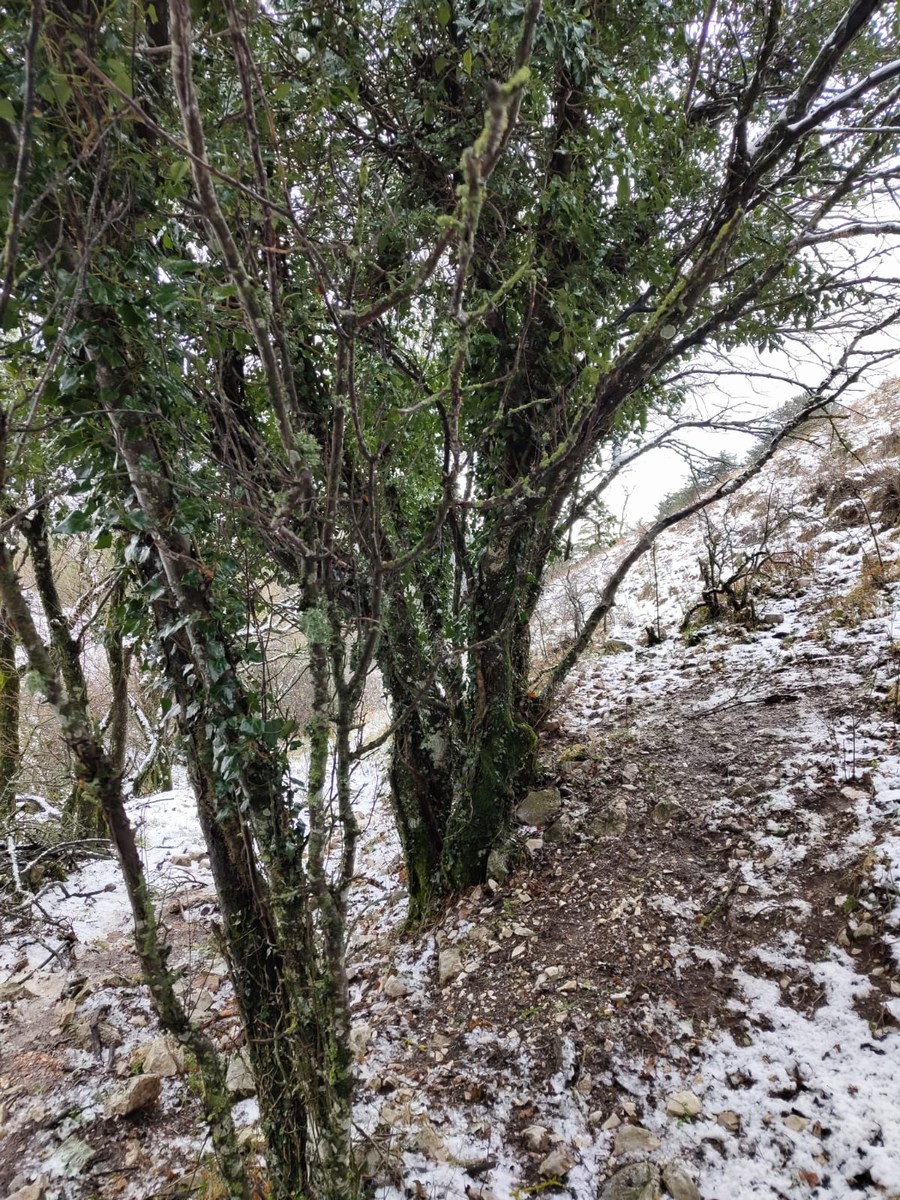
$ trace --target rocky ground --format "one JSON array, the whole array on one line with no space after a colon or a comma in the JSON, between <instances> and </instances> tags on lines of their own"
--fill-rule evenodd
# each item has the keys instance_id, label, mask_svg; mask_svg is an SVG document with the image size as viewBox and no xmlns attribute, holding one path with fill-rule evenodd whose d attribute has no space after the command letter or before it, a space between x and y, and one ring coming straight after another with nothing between
<instances>
[{"instance_id":1,"label":"rocky ground","mask_svg":"<svg viewBox=\"0 0 900 1200\"><path fill-rule=\"evenodd\" d=\"M522 801L512 853L495 858L495 879L463 897L429 930L404 934L400 859L384 805L378 763L365 764L358 801L366 823L351 950L361 1152L377 1196L516 1198L540 1192L603 1200L900 1197L900 820L900 486L896 470L898 389L886 389L845 426L844 445L798 443L737 505L676 533L630 582L611 627L579 668L563 704L542 731L540 787ZM42 890L39 911L28 902L6 902L0 992L0 1193L22 1199L214 1195L190 1067L159 1038L134 958L122 893L111 861L99 859ZM149 867L194 1013L232 1057L231 1081L249 1155L260 1152L251 1083L243 1069L228 982L211 933L216 908L188 793L182 790L135 804ZM683 634L678 627L700 599L699 556L748 561L766 527L766 554L749 584L752 606L713 622L696 610ZM600 556L560 575L548 592L537 641L575 622L607 570Z\"/></svg>"}]
</instances>

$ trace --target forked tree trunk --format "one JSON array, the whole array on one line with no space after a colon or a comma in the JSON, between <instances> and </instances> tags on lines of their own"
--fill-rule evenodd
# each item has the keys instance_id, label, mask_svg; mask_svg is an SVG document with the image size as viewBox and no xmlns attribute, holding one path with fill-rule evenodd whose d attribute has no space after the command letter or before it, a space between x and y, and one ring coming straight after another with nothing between
<instances>
[{"instance_id":1,"label":"forked tree trunk","mask_svg":"<svg viewBox=\"0 0 900 1200\"><path fill-rule=\"evenodd\" d=\"M528 676L530 661L530 619L538 590L536 583L520 586L537 537L533 529L518 529L510 536L497 539L494 554L484 556L474 595L470 597L473 647L468 653L466 697L435 696L435 689L427 687L427 666L408 650L421 640L410 615L413 606L393 605L388 612L382 667L398 724L392 743L390 778L393 806L401 836L408 877L411 919L422 917L437 897L485 881L490 851L504 841L513 805L534 774L536 735L529 718Z\"/></svg>"}]
</instances>

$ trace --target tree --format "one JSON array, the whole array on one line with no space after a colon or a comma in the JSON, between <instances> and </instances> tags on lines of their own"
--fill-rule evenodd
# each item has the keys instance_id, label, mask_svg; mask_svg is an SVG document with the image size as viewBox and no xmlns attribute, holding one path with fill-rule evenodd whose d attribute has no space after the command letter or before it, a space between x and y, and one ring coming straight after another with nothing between
<instances>
[{"instance_id":1,"label":"tree","mask_svg":"<svg viewBox=\"0 0 900 1200\"><path fill-rule=\"evenodd\" d=\"M441 893L482 879L515 797L531 776L537 728L566 672L588 644L626 568L687 510L669 515L637 542L558 664L537 687L530 673L529 628L547 565L640 439L649 416L677 413L710 353L845 330L834 360L806 384L809 414L857 379L867 360L865 337L893 320L894 289L878 240L900 228L887 207L897 138L896 13L885 3L702 3L564 6L482 4L329 5L316 13L280 4L38 0L2 14L3 154L9 218L0 281L6 382L2 483L25 536L34 502L49 503L57 524L121 546L126 567L111 644L149 646L186 756L222 908L225 946L257 1079L274 1196L350 1196L358 1186L350 1150L351 1063L344 944L356 835L349 770L368 747L354 737L365 680L376 663L391 701L390 779L415 916ZM115 762L95 747L82 711L43 658L7 552L2 598L109 819L122 815ZM311 714L304 730L282 712L259 628L275 608L307 656ZM219 1114L214 1063L207 1093L231 1194L243 1189ZM150 938L144 963L172 1023L161 958ZM287 770L303 754L306 793L297 796Z\"/></svg>"},{"instance_id":2,"label":"tree","mask_svg":"<svg viewBox=\"0 0 900 1200\"><path fill-rule=\"evenodd\" d=\"M186 23L173 38L175 88L208 255L227 274L230 302L251 338L241 360L250 412L216 408L232 457L217 456L235 484L253 480L252 521L288 540L281 514L295 478L311 478L310 505L371 624L379 629L378 660L394 710L391 782L416 912L436 893L482 879L490 848L502 837L511 801L531 773L535 728L560 679L530 696L529 625L547 563L580 506L573 499L602 456L643 426L650 409L676 408L688 389L684 370L706 347L768 346L841 315L851 338L885 320L891 291L879 277L871 238L898 228L883 216L897 130L891 9L871 1L832 6L732 5L724 16L711 7L646 5L539 14L499 8L404 5L392 12L327 10L315 23L286 11L272 21L227 7L240 109L223 136L208 106L221 93L214 60L195 61ZM338 473L341 479L332 512L318 499ZM267 480L258 463L279 463ZM328 163L312 178L310 162Z\"/></svg>"}]
</instances>

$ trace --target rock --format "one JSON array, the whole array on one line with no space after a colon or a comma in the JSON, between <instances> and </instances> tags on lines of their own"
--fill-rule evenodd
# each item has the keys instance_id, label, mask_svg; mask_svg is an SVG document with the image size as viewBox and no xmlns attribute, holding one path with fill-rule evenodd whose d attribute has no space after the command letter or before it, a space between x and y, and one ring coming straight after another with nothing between
<instances>
[{"instance_id":1,"label":"rock","mask_svg":"<svg viewBox=\"0 0 900 1200\"><path fill-rule=\"evenodd\" d=\"M873 937L875 933L874 925L868 921L861 921L851 932L854 940L861 940L867 938Z\"/></svg>"},{"instance_id":2,"label":"rock","mask_svg":"<svg viewBox=\"0 0 900 1200\"><path fill-rule=\"evenodd\" d=\"M570 843L576 835L576 825L565 817L562 817L547 828L544 833L544 841L550 844L562 845Z\"/></svg>"},{"instance_id":3,"label":"rock","mask_svg":"<svg viewBox=\"0 0 900 1200\"><path fill-rule=\"evenodd\" d=\"M440 951L438 966L438 980L440 985L445 985L458 977L464 971L461 952L453 947Z\"/></svg>"},{"instance_id":4,"label":"rock","mask_svg":"<svg viewBox=\"0 0 900 1200\"><path fill-rule=\"evenodd\" d=\"M665 1165L662 1172L662 1180L673 1200L701 1200L700 1191L683 1166L675 1162L671 1162Z\"/></svg>"},{"instance_id":5,"label":"rock","mask_svg":"<svg viewBox=\"0 0 900 1200\"><path fill-rule=\"evenodd\" d=\"M425 1156L438 1162L446 1162L451 1155L445 1142L430 1125L426 1124L415 1132L415 1143L417 1147Z\"/></svg>"},{"instance_id":6,"label":"rock","mask_svg":"<svg viewBox=\"0 0 900 1200\"><path fill-rule=\"evenodd\" d=\"M550 824L558 817L562 807L561 794L556 787L530 791L515 810L515 818L521 825L536 826L545 826Z\"/></svg>"},{"instance_id":7,"label":"rock","mask_svg":"<svg viewBox=\"0 0 900 1200\"><path fill-rule=\"evenodd\" d=\"M239 1131L237 1135L237 1140L239 1147L257 1153L264 1153L266 1148L265 1138L261 1131L255 1126L247 1126Z\"/></svg>"},{"instance_id":8,"label":"rock","mask_svg":"<svg viewBox=\"0 0 900 1200\"><path fill-rule=\"evenodd\" d=\"M798 1114L791 1113L784 1120L784 1125L794 1132L803 1132L809 1125L809 1119Z\"/></svg>"},{"instance_id":9,"label":"rock","mask_svg":"<svg viewBox=\"0 0 900 1200\"><path fill-rule=\"evenodd\" d=\"M62 993L63 998L73 998L77 997L80 1004L93 990L93 986L88 980L87 976L83 974L71 973L68 977Z\"/></svg>"},{"instance_id":10,"label":"rock","mask_svg":"<svg viewBox=\"0 0 900 1200\"><path fill-rule=\"evenodd\" d=\"M408 994L408 988L404 981L394 975L390 975L382 981L381 989L384 995L392 999L400 999Z\"/></svg>"},{"instance_id":11,"label":"rock","mask_svg":"<svg viewBox=\"0 0 900 1200\"><path fill-rule=\"evenodd\" d=\"M655 1164L644 1162L629 1165L616 1172L605 1184L599 1194L598 1200L659 1200L661 1194L659 1169Z\"/></svg>"},{"instance_id":12,"label":"rock","mask_svg":"<svg viewBox=\"0 0 900 1200\"><path fill-rule=\"evenodd\" d=\"M653 821L658 824L665 824L671 820L683 816L685 811L683 807L678 802L669 800L661 800L655 805L650 814Z\"/></svg>"},{"instance_id":13,"label":"rock","mask_svg":"<svg viewBox=\"0 0 900 1200\"><path fill-rule=\"evenodd\" d=\"M634 783L639 776L640 770L636 763L626 763L622 769L622 776L625 781L629 783Z\"/></svg>"},{"instance_id":14,"label":"rock","mask_svg":"<svg viewBox=\"0 0 900 1200\"><path fill-rule=\"evenodd\" d=\"M168 1078L181 1074L184 1070L184 1058L180 1049L175 1046L165 1037L159 1037L150 1043L144 1056L142 1069L145 1074L154 1074L164 1078Z\"/></svg>"},{"instance_id":15,"label":"rock","mask_svg":"<svg viewBox=\"0 0 900 1200\"><path fill-rule=\"evenodd\" d=\"M736 1133L740 1131L741 1121L739 1114L732 1110L725 1110L716 1114L716 1122L730 1132Z\"/></svg>"},{"instance_id":16,"label":"rock","mask_svg":"<svg viewBox=\"0 0 900 1200\"><path fill-rule=\"evenodd\" d=\"M221 988L223 976L217 973L212 972L208 972L201 978L201 985L203 989L211 994L217 994Z\"/></svg>"},{"instance_id":17,"label":"rock","mask_svg":"<svg viewBox=\"0 0 900 1200\"><path fill-rule=\"evenodd\" d=\"M148 1074L142 1074L131 1079L124 1088L114 1094L105 1104L105 1112L108 1117L121 1117L129 1115L157 1101L161 1092L161 1080L159 1076Z\"/></svg>"},{"instance_id":18,"label":"rock","mask_svg":"<svg viewBox=\"0 0 900 1200\"><path fill-rule=\"evenodd\" d=\"M21 986L21 994L30 998L49 1001L54 1003L62 997L66 986L66 977L60 974L39 974L24 982Z\"/></svg>"},{"instance_id":19,"label":"rock","mask_svg":"<svg viewBox=\"0 0 900 1200\"><path fill-rule=\"evenodd\" d=\"M613 1152L616 1156L632 1153L651 1151L659 1148L661 1142L652 1132L641 1126L635 1125L624 1125L619 1129L614 1142Z\"/></svg>"},{"instance_id":20,"label":"rock","mask_svg":"<svg viewBox=\"0 0 900 1200\"><path fill-rule=\"evenodd\" d=\"M621 1120L617 1114L613 1113L602 1123L602 1129L605 1131L610 1131L617 1128L621 1125Z\"/></svg>"},{"instance_id":21,"label":"rock","mask_svg":"<svg viewBox=\"0 0 900 1200\"><path fill-rule=\"evenodd\" d=\"M616 796L606 808L591 822L590 833L596 837L607 837L620 835L627 828L627 808L625 796Z\"/></svg>"},{"instance_id":22,"label":"rock","mask_svg":"<svg viewBox=\"0 0 900 1200\"><path fill-rule=\"evenodd\" d=\"M142 1161L144 1157L142 1146L138 1140L132 1140L126 1144L126 1149L123 1167L127 1170L136 1168Z\"/></svg>"},{"instance_id":23,"label":"rock","mask_svg":"<svg viewBox=\"0 0 900 1200\"><path fill-rule=\"evenodd\" d=\"M671 1117L691 1119L702 1112L702 1102L695 1094L689 1091L682 1091L672 1095L669 1099L666 1106L666 1114Z\"/></svg>"},{"instance_id":24,"label":"rock","mask_svg":"<svg viewBox=\"0 0 900 1200\"><path fill-rule=\"evenodd\" d=\"M526 1145L531 1151L542 1152L548 1148L550 1140L549 1130L543 1126L535 1124L527 1127L523 1130L522 1135Z\"/></svg>"},{"instance_id":25,"label":"rock","mask_svg":"<svg viewBox=\"0 0 900 1200\"><path fill-rule=\"evenodd\" d=\"M42 1176L30 1184L26 1184L11 1192L6 1200L42 1200L47 1185L45 1178Z\"/></svg>"},{"instance_id":26,"label":"rock","mask_svg":"<svg viewBox=\"0 0 900 1200\"><path fill-rule=\"evenodd\" d=\"M566 1149L562 1147L558 1147L547 1155L540 1164L538 1168L539 1174L545 1178L561 1178L566 1175L573 1165L573 1159Z\"/></svg>"},{"instance_id":27,"label":"rock","mask_svg":"<svg viewBox=\"0 0 900 1200\"><path fill-rule=\"evenodd\" d=\"M121 1045L123 1039L118 1029L108 1021L102 1020L92 1022L90 1018L84 1017L71 1022L71 1035L75 1045L82 1049L89 1050L97 1050L107 1047L117 1047Z\"/></svg>"},{"instance_id":28,"label":"rock","mask_svg":"<svg viewBox=\"0 0 900 1200\"><path fill-rule=\"evenodd\" d=\"M230 1057L226 1074L226 1087L229 1093L237 1100L248 1098L256 1094L256 1085L251 1072L248 1053L245 1047Z\"/></svg>"},{"instance_id":29,"label":"rock","mask_svg":"<svg viewBox=\"0 0 900 1200\"><path fill-rule=\"evenodd\" d=\"M487 861L487 872L489 883L495 881L503 882L509 876L511 868L509 847L494 847L490 852ZM497 883L495 882L493 890L497 891Z\"/></svg>"},{"instance_id":30,"label":"rock","mask_svg":"<svg viewBox=\"0 0 900 1200\"><path fill-rule=\"evenodd\" d=\"M363 1055L368 1047L373 1035L373 1031L372 1026L364 1022L360 1022L355 1024L351 1027L349 1039L351 1050L358 1056Z\"/></svg>"},{"instance_id":31,"label":"rock","mask_svg":"<svg viewBox=\"0 0 900 1200\"><path fill-rule=\"evenodd\" d=\"M82 1174L89 1167L96 1157L96 1152L92 1146L73 1134L62 1142L57 1151L58 1161L62 1164L64 1174L69 1177Z\"/></svg>"}]
</instances>

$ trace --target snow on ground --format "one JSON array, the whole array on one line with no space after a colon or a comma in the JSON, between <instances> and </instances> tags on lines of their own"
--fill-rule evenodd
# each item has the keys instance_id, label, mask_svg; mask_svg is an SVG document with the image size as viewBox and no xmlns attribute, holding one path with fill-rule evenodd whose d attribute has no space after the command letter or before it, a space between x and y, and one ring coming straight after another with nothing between
<instances>
[{"instance_id":1,"label":"snow on ground","mask_svg":"<svg viewBox=\"0 0 900 1200\"><path fill-rule=\"evenodd\" d=\"M892 430L900 428L898 389L874 397L875 422L850 417L843 432L859 453L797 442L740 499L669 535L627 581L603 641L579 665L542 738L542 786L559 789L563 816L548 827L521 829L519 860L508 877L462 896L432 928L407 932L399 850L384 795L383 764L376 758L358 768L356 806L362 827L349 956L359 1083L356 1117L375 1196L511 1200L538 1191L591 1199L636 1169L652 1195L714 1199L900 1197L900 904L900 552ZM101 858L44 890L41 923L8 909L1 959L0 1181L10 1192L43 1178L45 1200L93 1196L148 1200L176 1181L183 1192L202 1181L204 1138L189 1077L168 1077L156 1109L116 1122L102 1115L102 1100L126 1079L156 1034L148 999L136 972L125 900L114 861ZM215 899L190 793L181 780L174 791L131 802L149 876L194 1013L228 1053L239 1039L228 983L211 932ZM761 522L770 530L767 557L754 581L754 620L704 622L698 561L714 553L724 568L756 550ZM536 623L536 644L549 655L590 607L620 547L557 575ZM236 1105L239 1124L251 1131L258 1114L252 1097ZM457 952L452 978L438 984L438 955ZM648 626L665 638L647 647Z\"/></svg>"}]
</instances>

